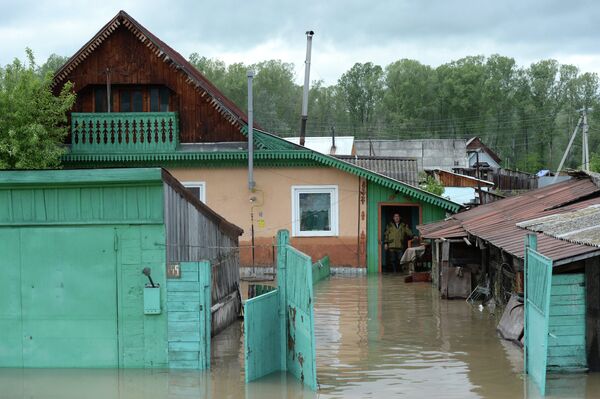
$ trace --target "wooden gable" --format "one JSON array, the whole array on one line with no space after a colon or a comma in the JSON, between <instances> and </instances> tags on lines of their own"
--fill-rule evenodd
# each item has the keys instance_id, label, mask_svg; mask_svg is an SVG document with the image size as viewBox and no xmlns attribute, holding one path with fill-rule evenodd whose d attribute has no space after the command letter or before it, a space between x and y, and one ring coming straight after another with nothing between
<instances>
[{"instance_id":1,"label":"wooden gable","mask_svg":"<svg viewBox=\"0 0 600 399\"><path fill-rule=\"evenodd\" d=\"M122 10L111 20L57 72L54 82L56 91L67 81L73 82L75 91L78 95L73 112L97 112L95 90L107 88L107 81L110 81L112 103L111 110L118 113L122 94L128 90L136 90L141 93L140 100L145 104L143 111L149 110L151 88L158 88L169 93L168 106L170 110L178 113L179 122L180 142L187 143L246 141L241 129L248 125L246 115L229 100L181 55L164 43Z\"/></svg>"}]
</instances>

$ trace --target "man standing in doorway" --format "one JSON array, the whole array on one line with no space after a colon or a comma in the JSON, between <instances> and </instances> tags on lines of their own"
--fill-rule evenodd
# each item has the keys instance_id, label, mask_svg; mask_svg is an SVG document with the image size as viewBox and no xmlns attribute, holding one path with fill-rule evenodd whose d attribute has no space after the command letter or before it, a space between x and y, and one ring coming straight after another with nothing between
<instances>
[{"instance_id":1,"label":"man standing in doorway","mask_svg":"<svg viewBox=\"0 0 600 399\"><path fill-rule=\"evenodd\" d=\"M413 233L407 225L403 223L399 213L393 213L393 221L387 225L384 235L384 248L387 254L388 265L391 265L393 273L401 270L400 263L405 247L407 240L413 237Z\"/></svg>"}]
</instances>

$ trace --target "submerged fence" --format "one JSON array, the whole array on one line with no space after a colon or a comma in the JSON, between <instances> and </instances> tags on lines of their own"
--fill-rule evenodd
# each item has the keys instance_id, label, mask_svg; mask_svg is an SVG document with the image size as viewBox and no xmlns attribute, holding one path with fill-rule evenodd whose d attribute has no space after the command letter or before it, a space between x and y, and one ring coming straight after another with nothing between
<instances>
[{"instance_id":1,"label":"submerged fence","mask_svg":"<svg viewBox=\"0 0 600 399\"><path fill-rule=\"evenodd\" d=\"M277 289L248 300L245 305L244 312L245 380L250 382L276 371L288 371L312 390L317 389L316 368L316 350L314 329L313 286L313 265L310 257L297 250L289 245L289 232L281 229L277 236L278 246L277 269Z\"/></svg>"}]
</instances>

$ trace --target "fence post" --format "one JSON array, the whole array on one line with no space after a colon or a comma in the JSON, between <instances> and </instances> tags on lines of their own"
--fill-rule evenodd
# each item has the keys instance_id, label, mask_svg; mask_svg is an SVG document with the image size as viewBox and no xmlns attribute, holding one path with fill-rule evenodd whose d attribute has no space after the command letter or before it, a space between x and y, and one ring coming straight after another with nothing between
<instances>
[{"instance_id":1,"label":"fence post","mask_svg":"<svg viewBox=\"0 0 600 399\"><path fill-rule=\"evenodd\" d=\"M279 314L280 326L281 364L281 371L287 371L287 286L286 281L287 277L286 273L287 259L287 247L289 244L289 232L286 230L279 230L277 233L277 283L279 294Z\"/></svg>"}]
</instances>

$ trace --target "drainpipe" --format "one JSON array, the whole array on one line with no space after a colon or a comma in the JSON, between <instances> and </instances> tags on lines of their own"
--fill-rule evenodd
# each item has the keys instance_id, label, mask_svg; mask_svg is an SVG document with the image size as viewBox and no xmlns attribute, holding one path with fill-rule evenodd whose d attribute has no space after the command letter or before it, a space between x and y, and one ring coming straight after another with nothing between
<instances>
[{"instance_id":1,"label":"drainpipe","mask_svg":"<svg viewBox=\"0 0 600 399\"><path fill-rule=\"evenodd\" d=\"M306 31L307 39L307 44L305 66L305 74L303 94L302 104L301 123L300 140L299 144L304 147L305 141L306 125L307 121L308 107L308 94L309 90L310 68L311 56L312 38L314 34L314 31Z\"/></svg>"},{"instance_id":2,"label":"drainpipe","mask_svg":"<svg viewBox=\"0 0 600 399\"><path fill-rule=\"evenodd\" d=\"M251 192L254 191L255 186L255 182L253 176L253 155L254 151L253 146L253 124L254 126L253 117L253 83L254 71L248 70L247 74L248 82L248 188Z\"/></svg>"}]
</instances>

